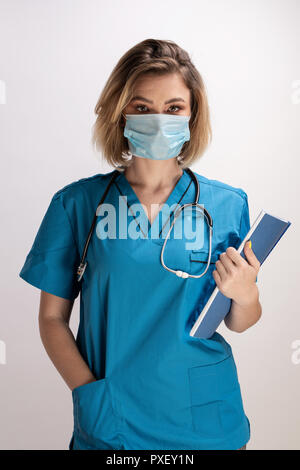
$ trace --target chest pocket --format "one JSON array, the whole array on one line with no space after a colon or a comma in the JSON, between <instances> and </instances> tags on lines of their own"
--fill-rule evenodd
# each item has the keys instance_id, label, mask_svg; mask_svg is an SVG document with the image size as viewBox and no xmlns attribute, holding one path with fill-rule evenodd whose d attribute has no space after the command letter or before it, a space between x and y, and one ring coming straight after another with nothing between
<instances>
[{"instance_id":1,"label":"chest pocket","mask_svg":"<svg viewBox=\"0 0 300 470\"><path fill-rule=\"evenodd\" d=\"M191 274L198 275L205 271L207 265L209 254L209 249L203 249L201 250L191 250L188 255L189 269ZM214 284L214 280L212 276L212 272L216 267L216 263L218 260L220 255L224 250L212 250L210 262L208 269L203 277L209 278L210 282Z\"/></svg>"},{"instance_id":2,"label":"chest pocket","mask_svg":"<svg viewBox=\"0 0 300 470\"><path fill-rule=\"evenodd\" d=\"M205 251L201 250L197 251L198 250L192 250L189 255L190 262L199 263L199 268L201 264L206 264L208 260L209 254L209 250ZM211 255L210 264L216 265L215 264L217 260L218 262L219 257L222 252L222 251L217 250L214 251L212 251Z\"/></svg>"},{"instance_id":3,"label":"chest pocket","mask_svg":"<svg viewBox=\"0 0 300 470\"><path fill-rule=\"evenodd\" d=\"M202 246L196 247L189 251L189 262L192 275L193 274L201 274L205 269L209 254L209 235L207 234L202 242ZM212 238L212 249L209 269L206 274L211 274L215 267L216 263L219 259L221 253L225 252L228 246L237 247L237 242L238 242L236 234L232 232L229 232L226 239L216 239L214 234Z\"/></svg>"}]
</instances>

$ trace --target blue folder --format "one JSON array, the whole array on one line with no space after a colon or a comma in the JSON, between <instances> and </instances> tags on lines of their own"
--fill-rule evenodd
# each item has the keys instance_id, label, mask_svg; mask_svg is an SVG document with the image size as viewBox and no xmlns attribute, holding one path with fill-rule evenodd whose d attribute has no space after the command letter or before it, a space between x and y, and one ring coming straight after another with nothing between
<instances>
[{"instance_id":1,"label":"blue folder","mask_svg":"<svg viewBox=\"0 0 300 470\"><path fill-rule=\"evenodd\" d=\"M244 259L246 260L243 250L245 243L251 238L253 252L262 265L265 260L269 255L288 228L291 223L268 213L262 210L237 250ZM216 287L201 312L190 332L190 336L206 339L210 338L215 332L218 327L230 310L232 300L221 293L217 287Z\"/></svg>"}]
</instances>

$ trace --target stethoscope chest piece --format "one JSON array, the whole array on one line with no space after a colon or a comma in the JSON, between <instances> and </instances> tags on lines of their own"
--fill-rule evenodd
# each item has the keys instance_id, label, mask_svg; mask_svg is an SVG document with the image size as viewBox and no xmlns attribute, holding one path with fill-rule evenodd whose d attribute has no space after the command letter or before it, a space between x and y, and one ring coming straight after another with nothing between
<instances>
[{"instance_id":1,"label":"stethoscope chest piece","mask_svg":"<svg viewBox=\"0 0 300 470\"><path fill-rule=\"evenodd\" d=\"M212 219L210 215L204 207L197 202L193 202L195 203L190 203L184 204L177 209L174 215L174 217L167 234L164 241L161 252L161 263L164 268L169 271L184 279L190 278L199 278L203 276L207 271L209 267L211 258L212 248L212 236L213 232L212 225ZM169 240L170 234L177 219L183 210L188 207L196 207L201 209L209 227L209 253L206 268L201 274L197 275L188 273L184 271L180 270L173 269L167 266L164 261L164 253L167 242Z\"/></svg>"},{"instance_id":2,"label":"stethoscope chest piece","mask_svg":"<svg viewBox=\"0 0 300 470\"><path fill-rule=\"evenodd\" d=\"M192 203L187 203L182 205L175 211L173 220L171 225L165 238L161 252L161 263L164 268L170 272L174 273L175 275L184 279L190 278L199 278L203 276L207 271L209 267L211 258L212 250L213 221L209 213L199 202L200 192L200 188L198 180L195 174L187 167L187 171L191 177L194 183L195 187L195 201ZM192 207L199 208L203 214L209 228L209 253L206 268L201 274L197 275L188 273L184 271L180 270L173 269L167 266L164 261L164 251L171 232L174 225L177 219L183 210L188 207Z\"/></svg>"}]
</instances>

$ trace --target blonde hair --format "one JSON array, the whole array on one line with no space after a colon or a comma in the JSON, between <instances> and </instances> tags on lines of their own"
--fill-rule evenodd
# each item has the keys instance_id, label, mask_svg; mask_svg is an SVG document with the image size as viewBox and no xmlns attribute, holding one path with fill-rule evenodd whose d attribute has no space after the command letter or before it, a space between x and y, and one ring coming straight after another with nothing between
<instances>
[{"instance_id":1,"label":"blonde hair","mask_svg":"<svg viewBox=\"0 0 300 470\"><path fill-rule=\"evenodd\" d=\"M130 49L121 57L111 73L103 89L95 107L96 120L93 127L92 142L96 149L100 151L107 162L114 167L124 168L130 165L128 142L123 133L125 123L123 115L123 110L130 102L133 96L134 82L143 75L147 73L162 75L173 73L180 73L191 94L191 117L189 122L190 132L190 140L184 143L178 158L178 162L182 168L188 167L203 154L210 141L212 136L208 103L204 83L200 74L191 61L187 52L172 41L166 40L146 39Z\"/></svg>"}]
</instances>

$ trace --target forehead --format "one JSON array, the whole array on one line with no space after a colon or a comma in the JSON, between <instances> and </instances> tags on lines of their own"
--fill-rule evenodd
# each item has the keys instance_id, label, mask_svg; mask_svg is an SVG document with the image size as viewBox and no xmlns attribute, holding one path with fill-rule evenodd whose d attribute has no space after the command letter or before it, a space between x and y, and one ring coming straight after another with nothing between
<instances>
[{"instance_id":1,"label":"forehead","mask_svg":"<svg viewBox=\"0 0 300 470\"><path fill-rule=\"evenodd\" d=\"M164 75L160 76L151 74L146 75L142 76L135 82L133 90L135 95L141 95L146 97L153 96L163 96L167 98L172 98L175 96L180 96L185 99L188 99L190 96L190 91L180 74L172 74Z\"/></svg>"}]
</instances>

